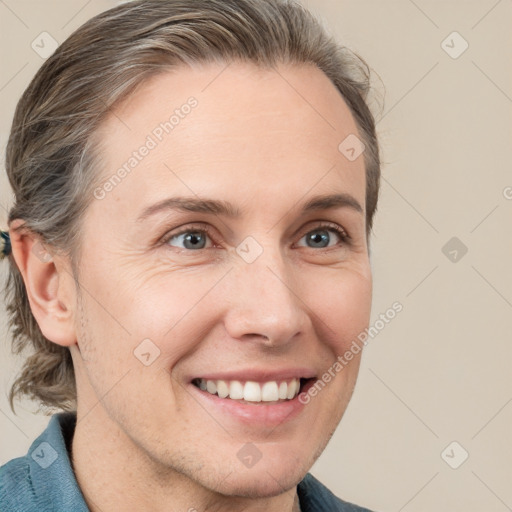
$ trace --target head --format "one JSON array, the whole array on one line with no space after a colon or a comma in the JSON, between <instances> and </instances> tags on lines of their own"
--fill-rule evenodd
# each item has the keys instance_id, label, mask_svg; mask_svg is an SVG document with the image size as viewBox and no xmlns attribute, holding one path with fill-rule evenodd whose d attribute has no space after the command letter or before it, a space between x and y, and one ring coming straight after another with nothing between
<instances>
[{"instance_id":1,"label":"head","mask_svg":"<svg viewBox=\"0 0 512 512\"><path fill-rule=\"evenodd\" d=\"M47 406L99 418L117 428L163 474L173 470L219 492L255 496L281 492L301 479L324 448L346 409L357 378L361 352L306 404L247 405L233 409L230 402L199 388L209 380L219 385L218 395L235 381L258 381L272 397L275 386L299 376L303 393L345 353L369 321L372 285L368 242L377 203L380 167L374 120L368 107L369 73L363 61L334 41L304 8L287 1L212 0L177 1L135 0L94 17L66 40L38 71L17 106L7 150L6 168L16 200L8 218L13 249L7 287L14 350L32 349L12 389L11 399L24 394ZM255 450L257 465L244 463L244 450Z\"/></svg>"}]
</instances>

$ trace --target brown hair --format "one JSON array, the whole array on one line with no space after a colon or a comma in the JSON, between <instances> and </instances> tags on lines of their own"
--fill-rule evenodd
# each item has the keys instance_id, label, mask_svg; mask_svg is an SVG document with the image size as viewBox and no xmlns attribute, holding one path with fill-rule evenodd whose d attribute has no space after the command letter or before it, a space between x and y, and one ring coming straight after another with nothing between
<instances>
[{"instance_id":1,"label":"brown hair","mask_svg":"<svg viewBox=\"0 0 512 512\"><path fill-rule=\"evenodd\" d=\"M73 271L78 275L80 248L80 222L93 196L92 191L101 175L94 138L95 131L112 108L149 77L183 63L246 61L264 67L272 67L279 63L316 65L335 85L350 108L365 146L367 233L371 231L373 217L377 206L380 175L379 151L374 119L367 104L367 96L370 90L370 70L361 58L335 41L306 9L292 0L137 0L114 7L92 18L72 34L41 67L22 96L16 108L6 152L6 169L16 200L7 220L24 219L21 228L34 233L48 247L69 256ZM26 395L46 406L69 410L76 409L75 377L69 349L46 340L32 314L22 277L11 255L6 291L7 308L13 337L12 350L18 355L27 348L32 349L10 391L9 397L12 410L14 398Z\"/></svg>"}]
</instances>

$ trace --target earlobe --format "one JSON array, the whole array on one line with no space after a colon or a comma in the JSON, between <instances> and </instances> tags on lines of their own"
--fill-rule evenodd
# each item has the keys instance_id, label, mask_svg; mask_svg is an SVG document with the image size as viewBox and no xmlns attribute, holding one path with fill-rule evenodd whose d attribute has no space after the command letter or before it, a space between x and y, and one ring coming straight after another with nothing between
<instances>
[{"instance_id":1,"label":"earlobe","mask_svg":"<svg viewBox=\"0 0 512 512\"><path fill-rule=\"evenodd\" d=\"M23 224L23 220L17 219L10 224L10 235L13 257L23 278L32 313L45 337L52 342L64 346L70 346L76 343L73 314L74 280L62 260L51 254L41 242L38 236L26 230L15 231L14 229Z\"/></svg>"}]
</instances>

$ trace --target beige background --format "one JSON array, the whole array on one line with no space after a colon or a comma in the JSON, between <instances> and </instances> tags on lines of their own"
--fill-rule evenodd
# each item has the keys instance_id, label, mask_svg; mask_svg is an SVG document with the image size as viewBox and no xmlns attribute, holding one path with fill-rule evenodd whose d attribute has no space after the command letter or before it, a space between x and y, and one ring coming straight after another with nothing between
<instances>
[{"instance_id":1,"label":"beige background","mask_svg":"<svg viewBox=\"0 0 512 512\"><path fill-rule=\"evenodd\" d=\"M381 200L372 244L372 261L375 277L374 320L397 300L404 309L366 347L356 392L338 432L311 471L340 497L379 511L504 511L512 509L512 381L510 369L512 350L510 331L512 315L512 187L512 74L512 0L350 0L304 0L305 4L324 20L340 40L367 60L374 71L378 95L385 95L383 111L376 110L384 163ZM60 43L89 17L116 4L113 0L53 1L4 0L0 2L1 65L0 92L0 145L3 154L15 104L43 59L31 49L31 41L46 30ZM5 329L5 310L1 309L0 464L27 451L30 444L46 425L48 418L31 414L32 406L26 403L14 417L5 398L18 364L9 354L9 339ZM10 195L3 166L1 171L0 224L4 228ZM457 262L443 246L454 236L469 249ZM444 458L455 465L465 449L470 457L457 469L452 469L440 455L453 440L460 444ZM457 31L470 47L456 59L450 56L464 47Z\"/></svg>"}]
</instances>

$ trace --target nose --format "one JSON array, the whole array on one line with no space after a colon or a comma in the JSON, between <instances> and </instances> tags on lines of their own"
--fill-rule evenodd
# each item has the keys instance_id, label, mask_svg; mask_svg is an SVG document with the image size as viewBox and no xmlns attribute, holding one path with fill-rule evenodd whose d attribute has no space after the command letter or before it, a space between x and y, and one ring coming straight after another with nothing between
<instances>
[{"instance_id":1,"label":"nose","mask_svg":"<svg viewBox=\"0 0 512 512\"><path fill-rule=\"evenodd\" d=\"M269 347L283 346L295 339L308 328L310 320L306 304L300 294L300 290L295 275L280 258L270 256L266 250L254 263L239 262L233 270L230 280L229 297L229 306L225 316L225 327L231 338L259 343Z\"/></svg>"}]
</instances>

